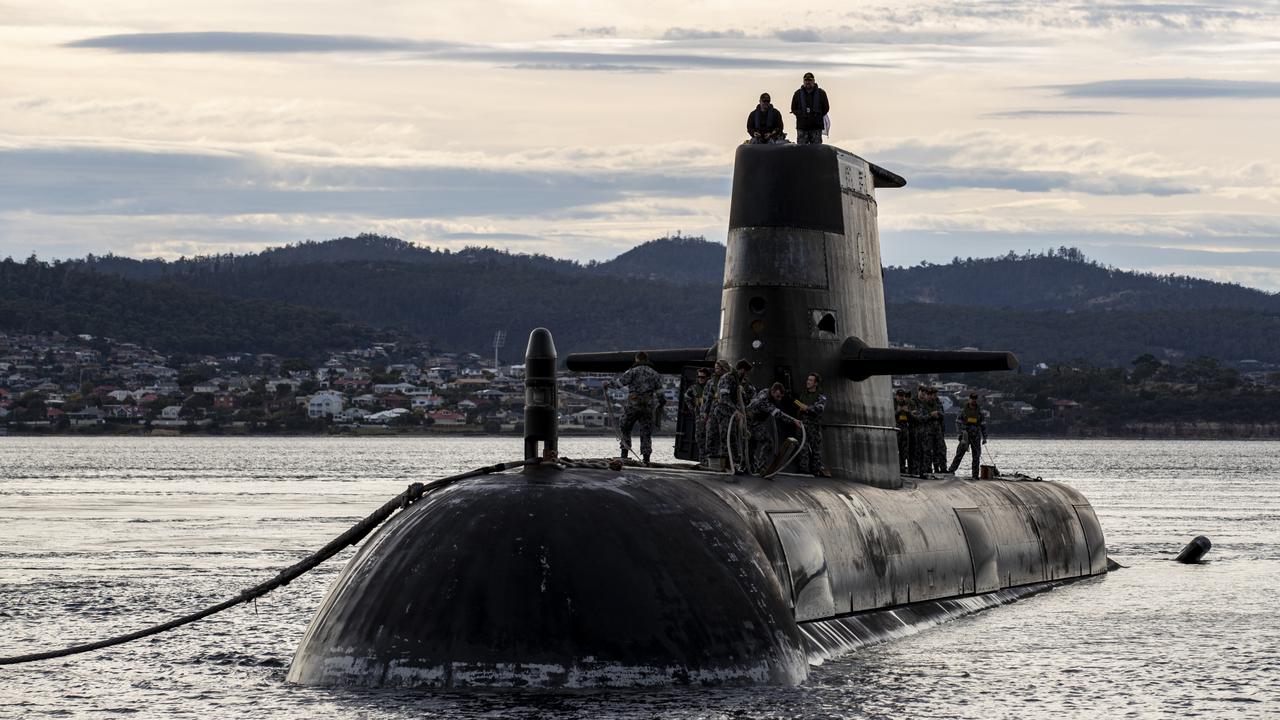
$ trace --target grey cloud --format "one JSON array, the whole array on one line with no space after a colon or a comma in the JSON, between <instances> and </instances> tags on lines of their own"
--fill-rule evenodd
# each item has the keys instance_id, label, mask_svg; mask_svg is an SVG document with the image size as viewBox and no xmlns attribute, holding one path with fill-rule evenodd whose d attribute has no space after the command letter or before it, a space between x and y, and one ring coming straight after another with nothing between
<instances>
[{"instance_id":1,"label":"grey cloud","mask_svg":"<svg viewBox=\"0 0 1280 720\"><path fill-rule=\"evenodd\" d=\"M627 69L637 67L738 69L755 68L773 68L777 69L831 67L887 67L881 65L743 57L684 54L630 53L600 53L568 51L510 50L470 50L466 52L438 54L434 56L460 60L482 60L531 66L544 64L595 69Z\"/></svg>"},{"instance_id":2,"label":"grey cloud","mask_svg":"<svg viewBox=\"0 0 1280 720\"><path fill-rule=\"evenodd\" d=\"M172 33L143 33L110 35L87 38L67 43L66 47L103 49L134 53L321 53L344 52L430 51L460 47L456 44L439 41L356 36L258 32L176 32Z\"/></svg>"},{"instance_id":3,"label":"grey cloud","mask_svg":"<svg viewBox=\"0 0 1280 720\"><path fill-rule=\"evenodd\" d=\"M668 72L672 69L654 66L598 63L561 63L523 62L508 66L513 69L526 70L561 71L589 71L635 73L647 74Z\"/></svg>"},{"instance_id":4,"label":"grey cloud","mask_svg":"<svg viewBox=\"0 0 1280 720\"><path fill-rule=\"evenodd\" d=\"M743 39L747 36L743 31L738 29L716 30L706 30L690 28L672 27L663 32L663 39L677 41L719 39Z\"/></svg>"},{"instance_id":5,"label":"grey cloud","mask_svg":"<svg viewBox=\"0 0 1280 720\"><path fill-rule=\"evenodd\" d=\"M599 70L650 72L658 68L680 69L695 68L721 69L823 67L888 67L884 65L821 61L800 61L788 59L720 54L599 52L501 48L476 44L461 44L437 41L351 36L268 33L205 32L201 33L146 33L95 37L68 43L68 47L105 49L121 52L152 53L322 53L345 52L409 52L423 59L469 62L492 62L530 69Z\"/></svg>"},{"instance_id":6,"label":"grey cloud","mask_svg":"<svg viewBox=\"0 0 1280 720\"><path fill-rule=\"evenodd\" d=\"M1275 98L1280 97L1280 82L1268 81L1246 81L1192 78L1175 79L1123 79L1064 85L1047 85L1040 88L1055 90L1061 96L1075 98L1179 99L1230 98L1246 99Z\"/></svg>"},{"instance_id":7,"label":"grey cloud","mask_svg":"<svg viewBox=\"0 0 1280 720\"><path fill-rule=\"evenodd\" d=\"M835 27L809 28L787 28L774 31L772 35L777 40L792 43L822 43L844 45L928 45L973 47L978 46L1005 46L1025 43L1025 39L1004 34L961 30L942 32L897 29L890 31L872 30L865 27L854 27L842 25Z\"/></svg>"},{"instance_id":8,"label":"grey cloud","mask_svg":"<svg viewBox=\"0 0 1280 720\"><path fill-rule=\"evenodd\" d=\"M993 189L1032 192L1066 191L1097 195L1128 195L1143 194L1161 196L1196 193L1196 187L1169 180L1122 174L1077 174L1068 172L1028 171L985 168L912 166L908 164L894 164L891 158L886 158L886 166L908 178L909 185L921 189Z\"/></svg>"},{"instance_id":9,"label":"grey cloud","mask_svg":"<svg viewBox=\"0 0 1280 720\"><path fill-rule=\"evenodd\" d=\"M1266 16L1260 12L1229 9L1200 4L1162 3L1145 4L1127 3L1081 6L1082 22L1090 27L1111 27L1123 25L1145 25L1174 30L1202 30L1216 23L1233 23L1260 19Z\"/></svg>"},{"instance_id":10,"label":"grey cloud","mask_svg":"<svg viewBox=\"0 0 1280 720\"><path fill-rule=\"evenodd\" d=\"M926 7L917 6L908 8L876 7L852 11L846 15L858 25L908 29L924 25L953 27L959 30L980 26L1016 26L1054 31L1065 29L1132 29L1200 33L1208 31L1254 30L1250 26L1276 17L1275 4L1266 2L1233 2L1230 8L1201 3L1045 3L1038 0L1004 0L987 3L939 3Z\"/></svg>"},{"instance_id":11,"label":"grey cloud","mask_svg":"<svg viewBox=\"0 0 1280 720\"><path fill-rule=\"evenodd\" d=\"M597 27L581 27L577 29L577 34L583 36L606 37L613 37L617 35L617 28L614 26L601 26Z\"/></svg>"},{"instance_id":12,"label":"grey cloud","mask_svg":"<svg viewBox=\"0 0 1280 720\"><path fill-rule=\"evenodd\" d=\"M1025 110L1018 110L987 113L983 117L1002 118L1025 118L1069 116L1116 116L1129 114L1117 111L1099 110L1070 110L1066 109L1056 110L1045 110L1027 109Z\"/></svg>"},{"instance_id":13,"label":"grey cloud","mask_svg":"<svg viewBox=\"0 0 1280 720\"><path fill-rule=\"evenodd\" d=\"M634 195L673 197L725 194L723 177L671 176L656 172L617 172L599 173L413 166L409 167L349 166L293 162L255 154L158 153L129 150L73 147L58 149L0 149L0 210L57 215L108 215L131 216L166 215L319 214L350 213L373 218L421 218L477 215L500 216L537 216L581 206L618 201Z\"/></svg>"},{"instance_id":14,"label":"grey cloud","mask_svg":"<svg viewBox=\"0 0 1280 720\"><path fill-rule=\"evenodd\" d=\"M774 36L778 39L787 42L794 42L813 43L822 41L822 37L816 30L808 29L784 29L775 31Z\"/></svg>"},{"instance_id":15,"label":"grey cloud","mask_svg":"<svg viewBox=\"0 0 1280 720\"><path fill-rule=\"evenodd\" d=\"M482 232L445 232L434 235L442 240L461 240L468 241L477 240L487 242L544 242L544 237L521 233L494 232L490 233Z\"/></svg>"}]
</instances>

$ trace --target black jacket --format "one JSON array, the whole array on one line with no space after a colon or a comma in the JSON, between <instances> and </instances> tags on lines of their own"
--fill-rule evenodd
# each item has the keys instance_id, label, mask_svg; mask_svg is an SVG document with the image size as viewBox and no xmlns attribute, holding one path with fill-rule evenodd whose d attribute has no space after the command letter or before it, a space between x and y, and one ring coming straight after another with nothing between
<instances>
[{"instance_id":1,"label":"black jacket","mask_svg":"<svg viewBox=\"0 0 1280 720\"><path fill-rule=\"evenodd\" d=\"M830 110L828 99L825 91L815 85L813 93L806 93L803 87L796 90L793 96L791 108L792 114L796 115L796 131L814 131L823 129L823 118Z\"/></svg>"},{"instance_id":2,"label":"black jacket","mask_svg":"<svg viewBox=\"0 0 1280 720\"><path fill-rule=\"evenodd\" d=\"M752 111L747 118L746 127L749 135L754 132L759 132L763 134L767 134L775 131L780 132L784 129L780 111L775 107L771 107L767 113L760 113L758 108ZM756 124L762 120L762 124Z\"/></svg>"}]
</instances>

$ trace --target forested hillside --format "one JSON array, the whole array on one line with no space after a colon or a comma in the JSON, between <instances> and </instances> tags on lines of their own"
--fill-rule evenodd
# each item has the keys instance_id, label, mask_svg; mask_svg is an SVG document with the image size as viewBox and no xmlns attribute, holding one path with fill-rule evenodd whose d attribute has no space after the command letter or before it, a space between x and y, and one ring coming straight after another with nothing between
<instances>
[{"instance_id":1,"label":"forested hillside","mask_svg":"<svg viewBox=\"0 0 1280 720\"><path fill-rule=\"evenodd\" d=\"M1062 248L1044 253L1019 255L1013 253L995 258L954 260L946 265L924 264L907 268L888 266L884 275L887 303L923 303L1032 310L1091 311L1130 310L1139 312L1201 308L1229 308L1280 313L1280 296L1237 285L1183 276L1142 273L1113 269L1089 260L1076 248Z\"/></svg>"},{"instance_id":2,"label":"forested hillside","mask_svg":"<svg viewBox=\"0 0 1280 720\"><path fill-rule=\"evenodd\" d=\"M92 273L65 263L48 264L32 260L22 263L0 260L0 331L16 333L56 332L107 336L171 351L208 353L224 351L268 352L291 355L311 354L327 348L344 348L369 341L375 336L370 328L344 320L334 313L264 300L248 300L170 283L135 282L108 274Z\"/></svg>"},{"instance_id":3,"label":"forested hillside","mask_svg":"<svg viewBox=\"0 0 1280 720\"><path fill-rule=\"evenodd\" d=\"M654 279L679 282L720 284L723 280L725 247L718 243L710 242L700 237L685 237L678 236L656 239L642 244L606 262L587 266L589 270L599 273L629 277Z\"/></svg>"},{"instance_id":4,"label":"forested hillside","mask_svg":"<svg viewBox=\"0 0 1280 720\"><path fill-rule=\"evenodd\" d=\"M201 297L219 296L303 306L332 313L346 322L391 329L453 349L485 351L496 329L521 338L539 324L553 329L561 352L712 344L717 327L724 246L697 238L669 237L651 241L606 262L585 264L543 256L515 254L488 248L436 250L381 236L365 235L326 242L306 242L249 255L202 257L171 262L90 256L75 267L206 292ZM1280 361L1280 297L1242 286L1184 277L1160 276L1116 270L1091 262L1077 250L1065 249L1036 255L1017 255L884 270L890 338L896 342L943 349L970 346L1015 351L1025 364L1082 359L1101 365L1124 365L1145 352L1167 359L1208 355L1228 360ZM253 337L256 347L271 342L269 338ZM301 333L283 336L304 343ZM248 337L223 331L220 337ZM177 334L173 342L194 342Z\"/></svg>"}]
</instances>

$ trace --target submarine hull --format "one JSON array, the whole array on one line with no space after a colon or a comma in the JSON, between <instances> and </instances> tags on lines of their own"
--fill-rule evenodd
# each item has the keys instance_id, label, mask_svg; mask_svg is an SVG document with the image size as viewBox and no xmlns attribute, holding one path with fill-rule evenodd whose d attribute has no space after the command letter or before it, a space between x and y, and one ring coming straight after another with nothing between
<instances>
[{"instance_id":1,"label":"submarine hull","mask_svg":"<svg viewBox=\"0 0 1280 720\"><path fill-rule=\"evenodd\" d=\"M852 630L866 612L946 600L939 608L977 607L985 601L963 601L1106 572L1106 555L1100 528L1086 500L1069 487L1052 483L921 479L898 490L885 490L854 482L785 476L728 483L713 473L652 469L606 470L539 468L529 473L470 480L439 491L392 519L353 557L313 620L288 671L290 682L324 685L462 687L611 687L764 683L790 685L804 681L809 665L848 647Z\"/></svg>"}]
</instances>

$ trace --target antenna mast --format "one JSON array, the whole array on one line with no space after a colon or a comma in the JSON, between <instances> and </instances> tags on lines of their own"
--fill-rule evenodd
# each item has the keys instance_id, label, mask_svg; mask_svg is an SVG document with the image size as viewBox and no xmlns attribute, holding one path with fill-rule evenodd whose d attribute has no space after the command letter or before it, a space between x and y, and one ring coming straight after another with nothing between
<instances>
[{"instance_id":1,"label":"antenna mast","mask_svg":"<svg viewBox=\"0 0 1280 720\"><path fill-rule=\"evenodd\" d=\"M494 366L495 376L500 376L501 374L499 367L499 349L505 345L506 333L503 329L496 331L493 339L494 359Z\"/></svg>"}]
</instances>

